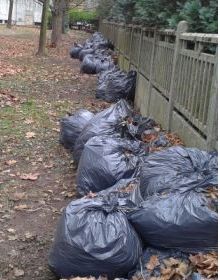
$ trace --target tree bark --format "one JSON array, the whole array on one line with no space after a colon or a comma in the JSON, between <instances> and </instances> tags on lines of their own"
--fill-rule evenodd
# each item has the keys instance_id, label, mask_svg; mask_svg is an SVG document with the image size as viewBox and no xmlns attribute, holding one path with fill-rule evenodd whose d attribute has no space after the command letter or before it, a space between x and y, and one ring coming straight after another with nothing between
<instances>
[{"instance_id":1,"label":"tree bark","mask_svg":"<svg viewBox=\"0 0 220 280\"><path fill-rule=\"evenodd\" d=\"M51 42L51 46L55 48L58 45L61 38L62 30L63 9L63 0L54 0L53 3L53 8L51 9L52 17L52 25Z\"/></svg>"},{"instance_id":2,"label":"tree bark","mask_svg":"<svg viewBox=\"0 0 220 280\"><path fill-rule=\"evenodd\" d=\"M41 22L40 37L39 42L39 46L37 54L38 55L42 56L46 54L46 40L47 26L48 12L49 4L49 0L44 0L43 5L42 17Z\"/></svg>"},{"instance_id":3,"label":"tree bark","mask_svg":"<svg viewBox=\"0 0 220 280\"><path fill-rule=\"evenodd\" d=\"M68 32L69 28L69 0L64 0L64 6L62 18L62 33L65 34Z\"/></svg>"},{"instance_id":4,"label":"tree bark","mask_svg":"<svg viewBox=\"0 0 220 280\"><path fill-rule=\"evenodd\" d=\"M9 7L8 17L7 24L7 28L11 28L12 26L12 16L13 8L14 0L10 0Z\"/></svg>"}]
</instances>

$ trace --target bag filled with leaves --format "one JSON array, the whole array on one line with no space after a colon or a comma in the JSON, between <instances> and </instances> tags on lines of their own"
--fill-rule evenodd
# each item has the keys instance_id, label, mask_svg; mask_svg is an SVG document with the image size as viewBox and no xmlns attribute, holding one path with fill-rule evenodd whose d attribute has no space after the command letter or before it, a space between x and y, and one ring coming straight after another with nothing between
<instances>
[{"instance_id":1,"label":"bag filled with leaves","mask_svg":"<svg viewBox=\"0 0 220 280\"><path fill-rule=\"evenodd\" d=\"M136 266L139 259L142 253L142 248L138 236L128 221L126 215L125 211L134 205L128 205L126 199L118 199L117 196L106 196L108 197L84 198L71 202L66 208L62 216L57 229L55 240L51 249L49 257L49 266L59 277L82 276L93 276L98 277L105 274L110 280L116 277L123 277Z\"/></svg>"},{"instance_id":2,"label":"bag filled with leaves","mask_svg":"<svg viewBox=\"0 0 220 280\"><path fill-rule=\"evenodd\" d=\"M124 100L120 100L119 102L100 112L95 115L88 123L84 128L76 141L74 148L73 156L75 161L78 163L79 160L82 152L84 148L84 146L89 139L95 136L102 135L113 135L115 134L117 130L117 126L121 121L121 119L123 119L130 115L132 111L128 103Z\"/></svg>"},{"instance_id":3,"label":"bag filled with leaves","mask_svg":"<svg viewBox=\"0 0 220 280\"><path fill-rule=\"evenodd\" d=\"M145 244L149 244L153 246L158 246L166 248L175 248L187 252L197 252L201 250L206 251L217 250L218 234L217 192L217 187L213 186L207 187L202 186L198 188L190 189L183 191L180 190L168 192L163 192L145 198L138 209L129 214L129 219L130 221L137 231Z\"/></svg>"},{"instance_id":4,"label":"bag filled with leaves","mask_svg":"<svg viewBox=\"0 0 220 280\"><path fill-rule=\"evenodd\" d=\"M75 43L73 48L71 48L70 53L70 57L76 59L80 58L79 57L79 55L80 51L84 48L83 47L81 44L77 44Z\"/></svg>"},{"instance_id":5,"label":"bag filled with leaves","mask_svg":"<svg viewBox=\"0 0 220 280\"><path fill-rule=\"evenodd\" d=\"M179 190L183 191L205 186L218 185L218 157L216 153L211 153L194 148L187 148L176 146L163 151L153 153L146 158L142 166L140 177L141 191L144 198L155 193L158 193L171 190Z\"/></svg>"},{"instance_id":6,"label":"bag filled with leaves","mask_svg":"<svg viewBox=\"0 0 220 280\"><path fill-rule=\"evenodd\" d=\"M122 139L116 136L107 137L104 135L91 138L86 144L82 153L79 163L77 174L77 185L79 193L83 195L89 193L90 191L94 192L98 192L104 189L106 189L114 185L118 180L123 179L128 179L134 177L138 172L139 167L141 162L141 158L146 154L144 150L141 142L134 140Z\"/></svg>"},{"instance_id":7,"label":"bag filled with leaves","mask_svg":"<svg viewBox=\"0 0 220 280\"><path fill-rule=\"evenodd\" d=\"M97 55L93 54L89 54L91 55L86 55L83 60L80 68L82 73L91 74L97 74L102 71L110 69L114 67L114 64L110 57Z\"/></svg>"},{"instance_id":8,"label":"bag filled with leaves","mask_svg":"<svg viewBox=\"0 0 220 280\"><path fill-rule=\"evenodd\" d=\"M87 46L89 47L84 47L79 53L79 60L82 61L83 61L86 56L89 55L93 54L95 51L91 46Z\"/></svg>"},{"instance_id":9,"label":"bag filled with leaves","mask_svg":"<svg viewBox=\"0 0 220 280\"><path fill-rule=\"evenodd\" d=\"M96 97L104 100L108 102L115 102L122 98L129 100L134 100L136 83L136 72L132 70L127 73L123 71L118 70L117 72L116 70L112 72L105 76L105 80L101 76L102 83L100 82L98 83L98 87L96 95Z\"/></svg>"},{"instance_id":10,"label":"bag filled with leaves","mask_svg":"<svg viewBox=\"0 0 220 280\"><path fill-rule=\"evenodd\" d=\"M71 115L67 117L62 118L60 122L60 142L65 148L69 149L73 149L76 140L88 122L93 118L94 114L87 110L82 109L77 111L74 115Z\"/></svg>"}]
</instances>

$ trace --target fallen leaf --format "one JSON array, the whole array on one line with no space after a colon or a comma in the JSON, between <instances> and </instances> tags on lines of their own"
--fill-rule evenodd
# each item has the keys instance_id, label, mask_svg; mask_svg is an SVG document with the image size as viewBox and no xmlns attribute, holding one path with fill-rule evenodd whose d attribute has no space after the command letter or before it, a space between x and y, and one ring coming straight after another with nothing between
<instances>
[{"instance_id":1,"label":"fallen leaf","mask_svg":"<svg viewBox=\"0 0 220 280\"><path fill-rule=\"evenodd\" d=\"M8 238L9 241L14 241L18 239L18 236L16 235L9 235Z\"/></svg>"},{"instance_id":2,"label":"fallen leaf","mask_svg":"<svg viewBox=\"0 0 220 280\"><path fill-rule=\"evenodd\" d=\"M31 138L35 138L36 133L32 132L27 132L25 137L29 139Z\"/></svg>"},{"instance_id":3,"label":"fallen leaf","mask_svg":"<svg viewBox=\"0 0 220 280\"><path fill-rule=\"evenodd\" d=\"M75 196L75 192L69 192L65 194L65 198L66 197L70 198Z\"/></svg>"},{"instance_id":4,"label":"fallen leaf","mask_svg":"<svg viewBox=\"0 0 220 280\"><path fill-rule=\"evenodd\" d=\"M16 230L12 228L10 228L6 230L10 233L11 233L15 234Z\"/></svg>"},{"instance_id":5,"label":"fallen leaf","mask_svg":"<svg viewBox=\"0 0 220 280\"><path fill-rule=\"evenodd\" d=\"M23 122L26 124L32 124L34 121L31 119L27 119Z\"/></svg>"},{"instance_id":6,"label":"fallen leaf","mask_svg":"<svg viewBox=\"0 0 220 280\"><path fill-rule=\"evenodd\" d=\"M25 234L25 238L29 240L30 240L34 239L35 235L29 232L26 232Z\"/></svg>"},{"instance_id":7,"label":"fallen leaf","mask_svg":"<svg viewBox=\"0 0 220 280\"><path fill-rule=\"evenodd\" d=\"M10 196L10 200L14 201L18 201L24 199L26 197L26 193L25 192L19 193L15 192L12 196L11 198Z\"/></svg>"},{"instance_id":8,"label":"fallen leaf","mask_svg":"<svg viewBox=\"0 0 220 280\"><path fill-rule=\"evenodd\" d=\"M56 132L60 132L60 129L58 128L53 128L52 130Z\"/></svg>"},{"instance_id":9,"label":"fallen leaf","mask_svg":"<svg viewBox=\"0 0 220 280\"><path fill-rule=\"evenodd\" d=\"M154 256L151 256L149 262L147 263L146 268L149 270L154 270L154 268L160 265L158 258L156 255L152 255Z\"/></svg>"},{"instance_id":10,"label":"fallen leaf","mask_svg":"<svg viewBox=\"0 0 220 280\"><path fill-rule=\"evenodd\" d=\"M19 277L24 276L24 270L16 268L15 267L14 272L15 277Z\"/></svg>"},{"instance_id":11,"label":"fallen leaf","mask_svg":"<svg viewBox=\"0 0 220 280\"><path fill-rule=\"evenodd\" d=\"M29 208L26 204L21 204L19 205L14 207L15 210L21 211Z\"/></svg>"},{"instance_id":12,"label":"fallen leaf","mask_svg":"<svg viewBox=\"0 0 220 280\"><path fill-rule=\"evenodd\" d=\"M8 160L7 162L6 160L6 164L10 166L15 164L16 163L18 162L15 160Z\"/></svg>"},{"instance_id":13,"label":"fallen leaf","mask_svg":"<svg viewBox=\"0 0 220 280\"><path fill-rule=\"evenodd\" d=\"M53 163L51 163L47 165L45 163L44 167L47 168L52 168L53 167Z\"/></svg>"},{"instance_id":14,"label":"fallen leaf","mask_svg":"<svg viewBox=\"0 0 220 280\"><path fill-rule=\"evenodd\" d=\"M38 179L39 173L33 173L35 174L29 173L31 174L23 174L19 177L23 180L29 180L34 181Z\"/></svg>"}]
</instances>

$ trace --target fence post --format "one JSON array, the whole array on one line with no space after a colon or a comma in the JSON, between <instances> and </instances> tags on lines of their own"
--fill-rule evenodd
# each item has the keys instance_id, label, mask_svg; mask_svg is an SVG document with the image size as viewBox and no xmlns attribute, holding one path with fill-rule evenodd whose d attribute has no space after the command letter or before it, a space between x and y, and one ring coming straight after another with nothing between
<instances>
[{"instance_id":1,"label":"fence post","mask_svg":"<svg viewBox=\"0 0 220 280\"><path fill-rule=\"evenodd\" d=\"M172 118L173 109L174 103L175 94L174 91L175 81L175 77L177 66L178 57L181 46L180 43L180 34L184 32L187 32L188 28L188 23L185 21L180 21L178 24L176 34L176 39L174 47L174 55L172 68L171 81L169 93L169 98L168 115L167 130L169 131L171 130Z\"/></svg>"},{"instance_id":2,"label":"fence post","mask_svg":"<svg viewBox=\"0 0 220 280\"><path fill-rule=\"evenodd\" d=\"M148 93L147 108L146 110L148 115L149 115L150 109L150 104L152 89L153 70L155 57L156 50L156 46L157 32L155 28L154 33L153 41L152 52L150 64L150 72L148 84Z\"/></svg>"},{"instance_id":3,"label":"fence post","mask_svg":"<svg viewBox=\"0 0 220 280\"><path fill-rule=\"evenodd\" d=\"M128 70L130 70L131 62L131 50L132 46L133 34L134 26L132 26L131 33L130 43L129 50L129 66Z\"/></svg>"},{"instance_id":4,"label":"fence post","mask_svg":"<svg viewBox=\"0 0 220 280\"><path fill-rule=\"evenodd\" d=\"M218 132L218 49L216 52L215 59L215 63L214 68L213 77L210 94L210 98L208 111L207 122L207 143L206 141L207 146L207 150L211 150L216 148Z\"/></svg>"},{"instance_id":5,"label":"fence post","mask_svg":"<svg viewBox=\"0 0 220 280\"><path fill-rule=\"evenodd\" d=\"M139 44L138 57L137 68L137 72L139 72L140 68L140 64L141 52L142 46L143 32L143 28L141 28L140 39Z\"/></svg>"}]
</instances>

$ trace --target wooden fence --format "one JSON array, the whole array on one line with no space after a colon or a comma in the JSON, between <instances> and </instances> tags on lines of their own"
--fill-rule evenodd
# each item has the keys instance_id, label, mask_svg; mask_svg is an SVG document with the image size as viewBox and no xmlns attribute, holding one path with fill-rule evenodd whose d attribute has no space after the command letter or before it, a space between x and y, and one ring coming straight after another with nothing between
<instances>
[{"instance_id":1,"label":"wooden fence","mask_svg":"<svg viewBox=\"0 0 220 280\"><path fill-rule=\"evenodd\" d=\"M218 39L216 34L210 34L188 33L188 24L184 21L180 22L176 31L172 30L159 30L131 25L125 25L104 21L100 23L100 30L115 46L119 56L119 63L121 68L127 71L133 69L137 71L137 81L135 103L136 107L140 110L143 115L151 116L165 128L178 134L188 146L198 147L206 150L217 149L217 53Z\"/></svg>"}]
</instances>

